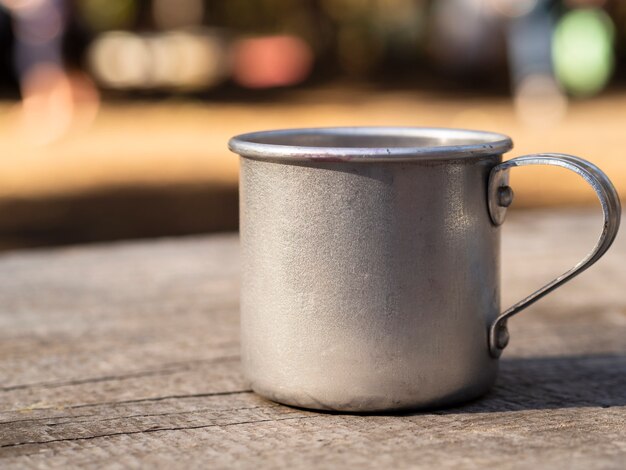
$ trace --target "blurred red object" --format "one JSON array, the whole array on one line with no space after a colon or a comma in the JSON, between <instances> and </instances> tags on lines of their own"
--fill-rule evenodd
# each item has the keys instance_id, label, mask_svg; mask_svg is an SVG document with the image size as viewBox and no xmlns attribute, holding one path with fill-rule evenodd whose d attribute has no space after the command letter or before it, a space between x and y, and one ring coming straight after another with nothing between
<instances>
[{"instance_id":1,"label":"blurred red object","mask_svg":"<svg viewBox=\"0 0 626 470\"><path fill-rule=\"evenodd\" d=\"M248 88L268 88L294 85L305 80L310 73L313 65L313 53L309 45L304 41L296 36L282 35L239 39L235 45L233 53L234 66L233 77L236 83Z\"/></svg>"}]
</instances>

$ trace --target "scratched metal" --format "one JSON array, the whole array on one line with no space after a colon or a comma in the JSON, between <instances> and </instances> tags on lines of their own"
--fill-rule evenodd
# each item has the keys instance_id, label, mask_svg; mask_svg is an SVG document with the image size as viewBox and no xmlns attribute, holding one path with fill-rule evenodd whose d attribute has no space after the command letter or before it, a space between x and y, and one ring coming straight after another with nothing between
<instances>
[{"instance_id":1,"label":"scratched metal","mask_svg":"<svg viewBox=\"0 0 626 470\"><path fill-rule=\"evenodd\" d=\"M391 128L338 128L279 131L248 134L231 139L230 148L241 155L240 206L242 261L241 322L242 361L245 374L256 392L278 402L309 408L359 412L443 406L476 398L490 389L496 377L498 361L489 348L489 329L500 314L499 225L491 221L488 205L488 175L512 146L510 138L498 134L458 130Z\"/></svg>"}]
</instances>

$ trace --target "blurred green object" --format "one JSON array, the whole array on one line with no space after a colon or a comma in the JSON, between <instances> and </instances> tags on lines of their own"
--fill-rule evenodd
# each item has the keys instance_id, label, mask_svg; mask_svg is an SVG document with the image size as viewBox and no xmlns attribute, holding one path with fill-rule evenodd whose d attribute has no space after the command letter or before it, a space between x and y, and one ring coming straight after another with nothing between
<instances>
[{"instance_id":1,"label":"blurred green object","mask_svg":"<svg viewBox=\"0 0 626 470\"><path fill-rule=\"evenodd\" d=\"M124 29L130 27L136 18L138 7L136 0L78 0L78 10L79 14L88 25L95 31L103 31L117 29Z\"/></svg>"},{"instance_id":2,"label":"blurred green object","mask_svg":"<svg viewBox=\"0 0 626 470\"><path fill-rule=\"evenodd\" d=\"M554 32L553 45L553 57L556 77L567 91L576 96L590 96L598 93L606 86L613 72L615 64L613 49L615 30L612 20L603 10L595 8L586 8L571 11L565 14L560 20Z\"/></svg>"}]
</instances>

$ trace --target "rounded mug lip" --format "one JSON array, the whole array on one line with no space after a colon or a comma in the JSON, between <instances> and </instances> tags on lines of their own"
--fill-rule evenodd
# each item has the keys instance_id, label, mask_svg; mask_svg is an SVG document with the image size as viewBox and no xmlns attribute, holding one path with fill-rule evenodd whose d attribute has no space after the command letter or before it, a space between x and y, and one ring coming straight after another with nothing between
<instances>
[{"instance_id":1,"label":"rounded mug lip","mask_svg":"<svg viewBox=\"0 0 626 470\"><path fill-rule=\"evenodd\" d=\"M364 126L362 127L330 127L285 129L253 132L238 135L230 139L228 145L230 150L244 157L258 159L300 161L336 161L369 162L455 159L503 154L512 149L513 145L511 138L503 134L486 131L449 128L423 127L382 127ZM374 146L370 147L297 145L282 142L290 142L299 137L304 138L357 138L361 136L368 137L439 140L443 145L401 146Z\"/></svg>"}]
</instances>

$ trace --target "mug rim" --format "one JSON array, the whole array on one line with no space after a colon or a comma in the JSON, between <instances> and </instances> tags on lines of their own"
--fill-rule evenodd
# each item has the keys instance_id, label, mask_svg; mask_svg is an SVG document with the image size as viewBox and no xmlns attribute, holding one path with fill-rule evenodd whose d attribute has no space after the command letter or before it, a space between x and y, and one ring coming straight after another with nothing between
<instances>
[{"instance_id":1,"label":"mug rim","mask_svg":"<svg viewBox=\"0 0 626 470\"><path fill-rule=\"evenodd\" d=\"M450 128L420 127L383 127L363 126L361 127L330 127L285 129L253 132L238 135L231 138L228 143L229 149L243 157L264 160L366 162L429 160L433 159L442 160L483 157L506 153L514 147L510 137L503 134L485 131ZM321 138L357 138L360 136L384 138L441 140L442 145L400 146L323 146L290 144L294 139Z\"/></svg>"}]
</instances>

